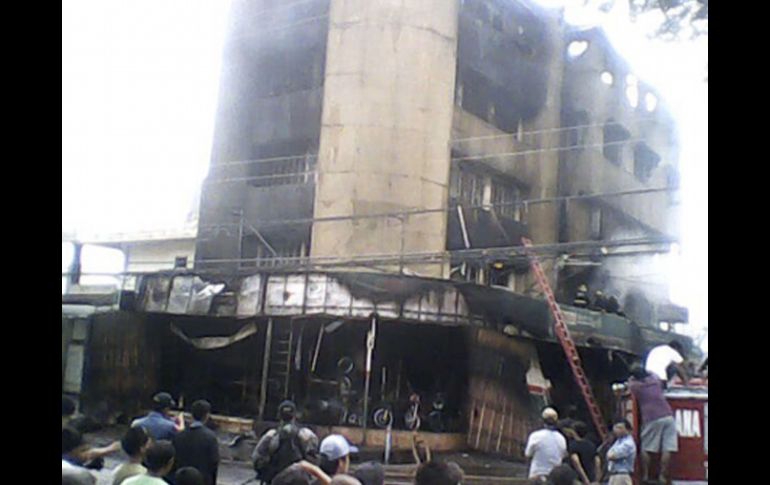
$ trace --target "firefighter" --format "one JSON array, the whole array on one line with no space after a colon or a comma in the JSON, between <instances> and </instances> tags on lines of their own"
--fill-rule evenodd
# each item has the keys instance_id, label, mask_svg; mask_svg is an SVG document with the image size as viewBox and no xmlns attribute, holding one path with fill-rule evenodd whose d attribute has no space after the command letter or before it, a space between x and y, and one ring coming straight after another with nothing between
<instances>
[{"instance_id":1,"label":"firefighter","mask_svg":"<svg viewBox=\"0 0 770 485\"><path fill-rule=\"evenodd\" d=\"M585 284L581 284L578 288L573 303L575 307L585 308L589 305L588 296L588 288Z\"/></svg>"},{"instance_id":2,"label":"firefighter","mask_svg":"<svg viewBox=\"0 0 770 485\"><path fill-rule=\"evenodd\" d=\"M607 311L608 303L607 298L601 290L596 290L594 293L594 297L589 309L596 311Z\"/></svg>"},{"instance_id":3,"label":"firefighter","mask_svg":"<svg viewBox=\"0 0 770 485\"><path fill-rule=\"evenodd\" d=\"M606 301L606 312L621 315L620 309L620 305L618 299L614 295L610 295Z\"/></svg>"}]
</instances>

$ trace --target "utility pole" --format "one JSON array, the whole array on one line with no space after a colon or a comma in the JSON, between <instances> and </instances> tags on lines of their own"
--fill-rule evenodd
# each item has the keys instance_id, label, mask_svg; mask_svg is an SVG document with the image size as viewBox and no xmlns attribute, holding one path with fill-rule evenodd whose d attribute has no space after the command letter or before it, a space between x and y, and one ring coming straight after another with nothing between
<instances>
[{"instance_id":1,"label":"utility pole","mask_svg":"<svg viewBox=\"0 0 770 485\"><path fill-rule=\"evenodd\" d=\"M370 329L367 333L366 345L367 349L366 359L365 380L364 405L363 416L363 444L366 444L366 439L368 419L368 409L370 385L371 371L372 357L376 336L376 328L378 317L377 313L371 313L371 325Z\"/></svg>"}]
</instances>

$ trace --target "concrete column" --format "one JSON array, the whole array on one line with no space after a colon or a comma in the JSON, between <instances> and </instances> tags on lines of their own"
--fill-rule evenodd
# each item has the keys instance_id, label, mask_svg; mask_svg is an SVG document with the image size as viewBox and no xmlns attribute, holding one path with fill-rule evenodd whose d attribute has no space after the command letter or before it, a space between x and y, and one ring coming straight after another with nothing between
<instances>
[{"instance_id":1,"label":"concrete column","mask_svg":"<svg viewBox=\"0 0 770 485\"><path fill-rule=\"evenodd\" d=\"M314 217L375 214L421 208L441 208L446 206L449 178L449 144L452 120L456 62L458 3L453 0L426 0L405 2L401 0L331 0L318 173ZM403 243L401 222L394 218L385 218L317 223L313 226L311 256L363 256L375 254L397 254L403 248L405 252L441 252L445 250L446 213L407 217L403 223ZM431 276L442 276L443 266L407 265L407 269Z\"/></svg>"}]
</instances>

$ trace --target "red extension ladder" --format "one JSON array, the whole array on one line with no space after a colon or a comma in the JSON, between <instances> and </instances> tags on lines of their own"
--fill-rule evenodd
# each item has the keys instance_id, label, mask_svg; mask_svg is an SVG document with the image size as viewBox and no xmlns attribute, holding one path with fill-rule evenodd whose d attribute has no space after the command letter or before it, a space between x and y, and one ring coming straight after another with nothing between
<instances>
[{"instance_id":1,"label":"red extension ladder","mask_svg":"<svg viewBox=\"0 0 770 485\"><path fill-rule=\"evenodd\" d=\"M523 244L539 286L545 295L552 314L555 320L554 327L557 336L566 355L576 382L579 386L585 402L591 414L594 426L604 442L609 434L583 369L577 349L570 335L560 308L556 301L552 290L548 282L538 259L529 250L532 246L532 241L522 236Z\"/></svg>"}]
</instances>

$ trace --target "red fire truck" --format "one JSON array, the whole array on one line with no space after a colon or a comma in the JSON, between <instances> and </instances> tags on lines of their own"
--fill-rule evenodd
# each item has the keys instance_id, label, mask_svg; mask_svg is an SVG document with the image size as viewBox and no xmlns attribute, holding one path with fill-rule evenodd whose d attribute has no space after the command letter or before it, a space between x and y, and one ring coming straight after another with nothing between
<instances>
[{"instance_id":1,"label":"red fire truck","mask_svg":"<svg viewBox=\"0 0 770 485\"><path fill-rule=\"evenodd\" d=\"M672 485L703 485L708 483L708 386L691 383L687 386L670 385L665 395L674 413L678 437L678 452L672 454L670 465ZM620 402L622 415L633 425L635 439L639 445L640 418L635 400L628 392L622 392ZM657 477L659 455L652 454L650 468L650 477ZM641 483L641 456L637 456L636 471L634 483Z\"/></svg>"}]
</instances>

